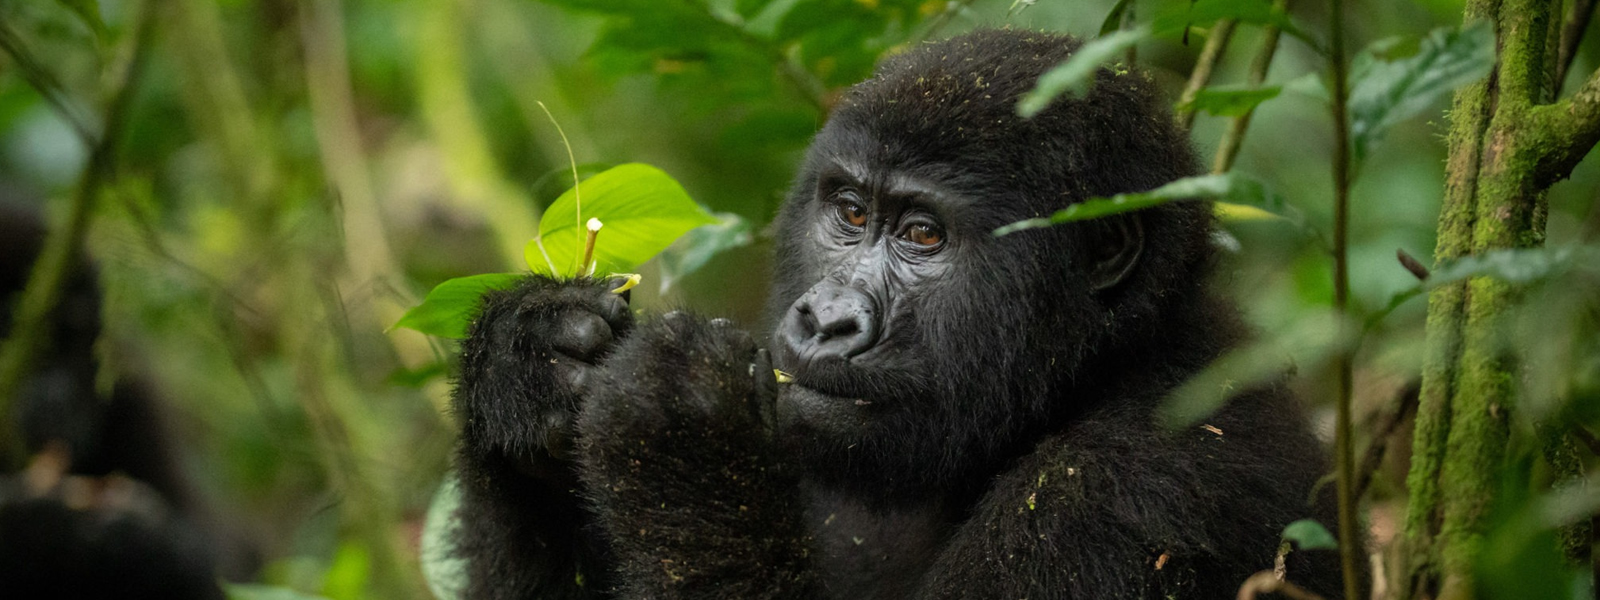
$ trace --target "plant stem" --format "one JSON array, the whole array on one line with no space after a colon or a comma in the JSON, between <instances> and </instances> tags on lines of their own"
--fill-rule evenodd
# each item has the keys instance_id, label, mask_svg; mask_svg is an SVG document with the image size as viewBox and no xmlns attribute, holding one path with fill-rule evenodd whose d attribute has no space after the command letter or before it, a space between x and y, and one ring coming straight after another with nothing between
<instances>
[{"instance_id":1,"label":"plant stem","mask_svg":"<svg viewBox=\"0 0 1600 600\"><path fill-rule=\"evenodd\" d=\"M1180 125L1186 130L1191 128L1195 117L1195 111L1192 105L1198 93L1208 84L1216 65L1224 54L1236 25L1235 19L1221 19L1215 23L1197 59L1187 84L1180 97L1177 112Z\"/></svg>"},{"instance_id":2,"label":"plant stem","mask_svg":"<svg viewBox=\"0 0 1600 600\"><path fill-rule=\"evenodd\" d=\"M1553 82L1554 88L1558 93L1576 55L1577 49L1592 18L1596 4L1595 0L1574 0L1571 6L1570 14L1561 28L1558 53Z\"/></svg>"},{"instance_id":3,"label":"plant stem","mask_svg":"<svg viewBox=\"0 0 1600 600\"><path fill-rule=\"evenodd\" d=\"M1243 114L1232 119L1215 155L1212 172L1220 175L1230 170L1242 144L1243 138L1249 127L1255 109L1252 107ZM1252 61L1248 76L1248 82L1251 87L1259 87L1265 80L1281 38L1281 31L1275 26L1268 25L1263 28L1263 35L1260 46ZM1275 10L1283 10L1287 0L1276 0L1274 4Z\"/></svg>"},{"instance_id":4,"label":"plant stem","mask_svg":"<svg viewBox=\"0 0 1600 600\"><path fill-rule=\"evenodd\" d=\"M599 219L591 218L587 224L587 236L580 264L580 270L574 276L588 276L593 274L595 265L592 263L594 250L598 234L603 225Z\"/></svg>"},{"instance_id":5,"label":"plant stem","mask_svg":"<svg viewBox=\"0 0 1600 600\"><path fill-rule=\"evenodd\" d=\"M1341 327L1349 327L1349 289L1347 248L1349 196L1349 141L1347 103L1347 73L1345 59L1342 0L1330 0L1330 66L1333 72L1332 107L1335 144L1332 169L1334 189L1334 309L1341 319ZM1351 405L1353 370L1353 347L1347 346L1340 349L1336 356L1337 398L1336 456L1338 489L1339 539L1345 598L1355 600L1360 598L1356 561L1361 539L1357 533Z\"/></svg>"}]
</instances>

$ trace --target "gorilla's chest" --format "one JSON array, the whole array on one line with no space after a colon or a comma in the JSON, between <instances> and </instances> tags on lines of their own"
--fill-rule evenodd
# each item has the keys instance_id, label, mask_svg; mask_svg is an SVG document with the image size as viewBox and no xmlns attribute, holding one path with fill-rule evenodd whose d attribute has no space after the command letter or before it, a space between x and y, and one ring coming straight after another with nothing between
<instances>
[{"instance_id":1,"label":"gorilla's chest","mask_svg":"<svg viewBox=\"0 0 1600 600\"><path fill-rule=\"evenodd\" d=\"M808 513L809 524L820 555L815 559L824 585L832 598L883 599L910 597L922 576L948 538L953 527L935 505L879 512L845 498L824 494L813 494Z\"/></svg>"}]
</instances>

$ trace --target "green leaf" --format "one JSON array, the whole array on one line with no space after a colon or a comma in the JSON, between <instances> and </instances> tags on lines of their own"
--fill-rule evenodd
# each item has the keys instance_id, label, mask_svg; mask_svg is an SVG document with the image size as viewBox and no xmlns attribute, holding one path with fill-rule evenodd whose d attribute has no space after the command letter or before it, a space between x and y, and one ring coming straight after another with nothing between
<instances>
[{"instance_id":1,"label":"green leaf","mask_svg":"<svg viewBox=\"0 0 1600 600\"><path fill-rule=\"evenodd\" d=\"M1204 111L1215 116L1228 117L1236 117L1241 116L1255 109L1260 103L1278 96L1283 88L1276 86L1255 88L1207 88L1200 90L1190 102L1179 107L1181 109Z\"/></svg>"},{"instance_id":2,"label":"green leaf","mask_svg":"<svg viewBox=\"0 0 1600 600\"><path fill-rule=\"evenodd\" d=\"M1293 369L1295 365L1313 365L1322 363L1336 350L1347 345L1346 337L1353 332L1340 329L1338 316L1330 312L1314 312L1281 328L1277 328L1243 346L1231 350L1171 393L1158 409L1158 417L1164 426L1173 429L1193 426L1212 414L1230 399L1245 391L1271 382Z\"/></svg>"},{"instance_id":3,"label":"green leaf","mask_svg":"<svg viewBox=\"0 0 1600 600\"><path fill-rule=\"evenodd\" d=\"M323 597L300 592L291 588L258 584L238 584L223 582L222 583L227 600L327 600Z\"/></svg>"},{"instance_id":4,"label":"green leaf","mask_svg":"<svg viewBox=\"0 0 1600 600\"><path fill-rule=\"evenodd\" d=\"M578 226L579 220L598 219L603 223L594 250L597 273L628 271L659 253L679 237L696 227L718 221L693 202L678 182L659 169L642 163L629 163L601 172L563 194L547 209L540 222L540 237L525 246L525 258L534 273L566 277L576 275L578 257L586 242L587 230ZM579 191L582 195L579 215Z\"/></svg>"},{"instance_id":5,"label":"green leaf","mask_svg":"<svg viewBox=\"0 0 1600 600\"><path fill-rule=\"evenodd\" d=\"M1118 0L1113 6L1104 20L1098 34L1101 38L1107 36L1121 28L1123 17L1131 0Z\"/></svg>"},{"instance_id":6,"label":"green leaf","mask_svg":"<svg viewBox=\"0 0 1600 600\"><path fill-rule=\"evenodd\" d=\"M1017 114L1025 118L1030 118L1042 111L1057 97L1065 93L1082 94L1086 92L1099 66L1120 55L1128 48L1151 35L1149 26L1141 26L1134 29L1119 31L1084 44L1068 58L1041 76L1034 89L1023 95L1017 106Z\"/></svg>"},{"instance_id":7,"label":"green leaf","mask_svg":"<svg viewBox=\"0 0 1600 600\"><path fill-rule=\"evenodd\" d=\"M1415 54L1401 60L1373 62L1352 82L1349 101L1350 132L1354 155L1358 161L1365 157L1369 149L1391 127L1432 107L1458 87L1485 77L1494 64L1494 35L1488 23L1482 21L1460 28L1436 28L1422 41ZM1385 49L1394 46L1394 41L1384 41ZM1366 52L1370 55L1380 53L1380 49Z\"/></svg>"},{"instance_id":8,"label":"green leaf","mask_svg":"<svg viewBox=\"0 0 1600 600\"><path fill-rule=\"evenodd\" d=\"M1487 276L1512 284L1526 284L1550 277L1576 265L1592 267L1600 264L1600 247L1588 246L1570 246L1555 248L1511 249L1493 251L1478 255L1459 258L1432 271L1423 285L1428 289L1480 276Z\"/></svg>"},{"instance_id":9,"label":"green leaf","mask_svg":"<svg viewBox=\"0 0 1600 600\"><path fill-rule=\"evenodd\" d=\"M454 553L451 537L458 525L456 514L460 504L460 488L454 473L448 473L436 491L426 513L419 549L421 569L428 586L438 600L455 600L463 597L467 582L466 561Z\"/></svg>"},{"instance_id":10,"label":"green leaf","mask_svg":"<svg viewBox=\"0 0 1600 600\"><path fill-rule=\"evenodd\" d=\"M1092 198L1057 211L1049 217L1024 220L995 229L994 235L1001 236L1023 230L1097 218L1151 207L1173 201L1205 198L1222 200L1225 204L1253 206L1279 215L1290 212L1281 197L1268 192L1260 182L1238 173L1197 176L1179 179L1147 192L1120 194L1108 198L1104 197Z\"/></svg>"},{"instance_id":11,"label":"green leaf","mask_svg":"<svg viewBox=\"0 0 1600 600\"><path fill-rule=\"evenodd\" d=\"M1337 542L1333 535L1320 523L1311 519L1302 519L1291 523L1283 530L1282 539L1294 542L1298 550L1338 549Z\"/></svg>"},{"instance_id":12,"label":"green leaf","mask_svg":"<svg viewBox=\"0 0 1600 600\"><path fill-rule=\"evenodd\" d=\"M521 275L513 273L497 273L450 279L433 288L421 304L409 310L391 328L407 328L437 336L458 339L466 337L467 329L480 304L482 295L490 290L505 289L514 285Z\"/></svg>"},{"instance_id":13,"label":"green leaf","mask_svg":"<svg viewBox=\"0 0 1600 600\"><path fill-rule=\"evenodd\" d=\"M714 256L722 252L751 244L754 238L751 224L738 215L731 213L715 213L718 223L697 228L686 234L660 255L661 292L665 293L680 279L704 266Z\"/></svg>"}]
</instances>

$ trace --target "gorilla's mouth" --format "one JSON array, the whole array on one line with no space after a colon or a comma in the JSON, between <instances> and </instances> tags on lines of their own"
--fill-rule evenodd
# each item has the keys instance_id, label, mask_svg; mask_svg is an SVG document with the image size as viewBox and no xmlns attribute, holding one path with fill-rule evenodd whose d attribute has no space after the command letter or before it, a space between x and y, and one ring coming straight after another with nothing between
<instances>
[{"instance_id":1,"label":"gorilla's mouth","mask_svg":"<svg viewBox=\"0 0 1600 600\"><path fill-rule=\"evenodd\" d=\"M798 381L781 387L776 402L776 419L780 430L797 431L809 434L822 434L831 436L848 435L859 431L867 424L868 416L862 409L872 403L867 400L825 392Z\"/></svg>"}]
</instances>

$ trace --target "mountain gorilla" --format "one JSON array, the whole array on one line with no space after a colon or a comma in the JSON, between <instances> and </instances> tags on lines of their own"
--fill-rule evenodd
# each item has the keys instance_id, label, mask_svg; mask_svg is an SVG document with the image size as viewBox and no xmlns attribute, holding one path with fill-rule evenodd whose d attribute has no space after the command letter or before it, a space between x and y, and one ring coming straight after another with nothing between
<instances>
[{"instance_id":1,"label":"mountain gorilla","mask_svg":"<svg viewBox=\"0 0 1600 600\"><path fill-rule=\"evenodd\" d=\"M1017 98L1079 45L1069 37L1026 31L985 31L918 47L887 60L873 78L852 88L815 140L775 225L777 253L770 311L776 325L770 339L680 312L637 321L609 281L529 278L513 289L490 293L463 349L454 404L464 422L460 458L464 494L456 548L468 561L469 598L1226 598L1253 572L1272 568L1285 524L1330 513L1305 501L1325 462L1290 393L1281 384L1240 392L1202 427L1166 432L1151 414L1165 395L1242 339L1236 309L1207 290L1213 221L1205 201L1172 203L1116 218L995 237L993 229L1095 196L1148 189L1196 172L1196 160L1148 76L1103 68L1087 98L1058 100L1032 120L1015 116ZM1339 590L1334 553L1295 553L1287 560L1287 579L1328 594ZM774 368L792 376L791 384L774 381Z\"/></svg>"}]
</instances>

